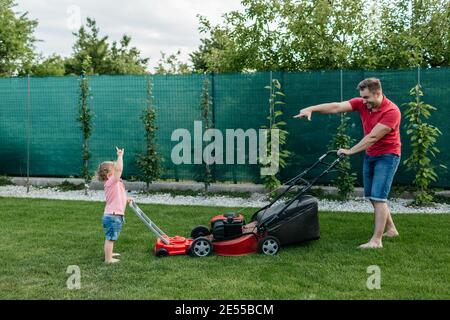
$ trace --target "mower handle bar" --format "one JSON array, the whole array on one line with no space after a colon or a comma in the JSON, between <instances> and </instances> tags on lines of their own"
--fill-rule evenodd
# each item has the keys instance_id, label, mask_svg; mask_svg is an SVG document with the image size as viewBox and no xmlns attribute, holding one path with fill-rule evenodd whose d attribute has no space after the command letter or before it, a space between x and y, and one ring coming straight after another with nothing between
<instances>
[{"instance_id":1,"label":"mower handle bar","mask_svg":"<svg viewBox=\"0 0 450 320\"><path fill-rule=\"evenodd\" d=\"M308 173L311 169L315 168L319 163L325 164L331 167L330 169L335 166L335 164L334 163L330 164L323 162L322 160L329 156L331 154L337 154L337 150L330 150L324 154L311 166L298 175L284 183L283 185L295 185L299 180L303 180L305 179L301 179L304 175ZM344 158L345 156L346 155L342 154L338 156L339 161L338 162Z\"/></svg>"},{"instance_id":2,"label":"mower handle bar","mask_svg":"<svg viewBox=\"0 0 450 320\"><path fill-rule=\"evenodd\" d=\"M258 213L269 208L281 198L285 194L300 181L306 182L306 185L301 188L301 189L295 197L286 203L286 204L280 212L267 221L262 224L266 226L272 222L279 219L289 206L302 195L314 185L321 177L330 172L345 156L344 154L339 155L331 164L321 161L326 158L331 154L337 154L337 150L330 150L321 156L315 163L298 175L283 184L289 186L279 195L267 205L254 213L251 220L254 221ZM320 164L324 164L328 166L326 170L321 173L320 175L313 179L309 182L302 177L314 168Z\"/></svg>"},{"instance_id":3,"label":"mower handle bar","mask_svg":"<svg viewBox=\"0 0 450 320\"><path fill-rule=\"evenodd\" d=\"M170 243L166 234L150 219L148 217L137 205L134 201L130 201L129 205L138 217L141 221L142 220L145 225L160 239L165 243L163 244L169 245Z\"/></svg>"}]
</instances>

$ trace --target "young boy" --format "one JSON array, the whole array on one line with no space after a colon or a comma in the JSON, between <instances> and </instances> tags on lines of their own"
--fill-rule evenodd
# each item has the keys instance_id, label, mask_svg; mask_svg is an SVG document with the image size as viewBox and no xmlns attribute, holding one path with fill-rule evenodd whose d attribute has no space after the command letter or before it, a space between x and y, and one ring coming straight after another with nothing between
<instances>
[{"instance_id":1,"label":"young boy","mask_svg":"<svg viewBox=\"0 0 450 320\"><path fill-rule=\"evenodd\" d=\"M114 258L121 255L117 253L113 253L114 242L117 241L123 224L126 204L132 200L131 198L127 198L125 187L122 181L121 176L123 169L123 159L124 149L120 149L116 147L117 153L117 162L108 161L104 162L99 165L97 173L98 179L104 183L104 187L106 200L106 204L103 217L103 226L105 234L105 242L104 246L105 260L106 263L116 263L121 260Z\"/></svg>"}]
</instances>

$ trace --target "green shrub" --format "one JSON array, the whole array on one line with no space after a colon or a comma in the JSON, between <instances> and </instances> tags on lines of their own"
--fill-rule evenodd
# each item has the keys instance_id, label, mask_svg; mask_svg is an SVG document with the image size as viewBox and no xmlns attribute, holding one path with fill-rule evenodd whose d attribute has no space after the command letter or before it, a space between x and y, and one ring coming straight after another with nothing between
<instances>
[{"instance_id":1,"label":"green shrub","mask_svg":"<svg viewBox=\"0 0 450 320\"><path fill-rule=\"evenodd\" d=\"M286 126L286 122L282 120L283 112L282 108L285 103L282 100L285 95L282 91L280 82L276 79L272 79L270 85L264 88L270 91L269 100L269 115L266 120L269 120L269 126L262 126L263 129L268 129L267 140L268 140L267 157L269 160L268 164L261 165L264 168L271 168L272 157L278 157L279 165L278 172L286 166L286 160L290 157L291 153L284 148L288 134L287 130L282 129ZM278 188L282 184L278 178L276 173L272 175L263 175L262 177L266 190L272 191ZM272 137L271 130L278 130L279 137L278 154L272 154L271 149Z\"/></svg>"},{"instance_id":2,"label":"green shrub","mask_svg":"<svg viewBox=\"0 0 450 320\"><path fill-rule=\"evenodd\" d=\"M65 180L60 184L55 187L60 191L67 191L82 190L85 188L85 184L84 183L76 184L70 182L66 180Z\"/></svg>"},{"instance_id":3,"label":"green shrub","mask_svg":"<svg viewBox=\"0 0 450 320\"><path fill-rule=\"evenodd\" d=\"M443 134L438 128L423 121L431 116L431 112L437 108L423 102L421 98L424 94L419 83L415 87L410 90L410 95L415 96L415 101L409 102L405 112L405 116L408 121L407 128L407 134L410 138L411 148L411 154L404 162L408 171L414 171L415 175L413 182L414 192L415 198L413 204L419 206L430 204L433 200L433 194L430 189L430 183L437 181L438 176L435 170L436 166L432 164L430 155L435 158L440 151L435 145L438 137ZM442 163L441 167L446 168Z\"/></svg>"},{"instance_id":4,"label":"green shrub","mask_svg":"<svg viewBox=\"0 0 450 320\"><path fill-rule=\"evenodd\" d=\"M156 124L156 111L154 106L153 85L153 78L147 78L147 106L140 118L143 123L145 131L145 150L143 153L136 156L136 163L141 172L141 178L146 184L147 192L150 184L161 176L162 172L162 168L161 163L163 160L161 156L158 152L158 147L156 141L156 132L157 128Z\"/></svg>"},{"instance_id":5,"label":"green shrub","mask_svg":"<svg viewBox=\"0 0 450 320\"><path fill-rule=\"evenodd\" d=\"M13 185L13 183L9 177L5 176L0 176L0 186Z\"/></svg>"},{"instance_id":6,"label":"green shrub","mask_svg":"<svg viewBox=\"0 0 450 320\"><path fill-rule=\"evenodd\" d=\"M332 182L333 186L338 187L338 193L340 200L344 200L348 199L350 195L354 190L354 185L356 181L356 174L351 171L350 157L346 157L340 161L336 167L339 171L338 175ZM347 133L348 124L350 119L345 113L341 115L341 120L336 132L329 146L329 150L337 150L341 148L348 149L351 147L353 140Z\"/></svg>"}]
</instances>

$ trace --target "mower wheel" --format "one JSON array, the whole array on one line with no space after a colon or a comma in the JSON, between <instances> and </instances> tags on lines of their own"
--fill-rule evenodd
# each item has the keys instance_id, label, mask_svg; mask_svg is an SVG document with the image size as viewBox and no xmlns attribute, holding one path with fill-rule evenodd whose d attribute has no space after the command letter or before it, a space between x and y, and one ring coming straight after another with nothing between
<instances>
[{"instance_id":1,"label":"mower wheel","mask_svg":"<svg viewBox=\"0 0 450 320\"><path fill-rule=\"evenodd\" d=\"M167 250L163 248L160 249L159 249L155 252L155 256L158 257L164 257L169 256L169 254Z\"/></svg>"},{"instance_id":2,"label":"mower wheel","mask_svg":"<svg viewBox=\"0 0 450 320\"><path fill-rule=\"evenodd\" d=\"M210 240L204 237L199 237L195 239L194 239L188 251L192 257L203 257L207 256L211 254L213 250L212 244Z\"/></svg>"},{"instance_id":3,"label":"mower wheel","mask_svg":"<svg viewBox=\"0 0 450 320\"><path fill-rule=\"evenodd\" d=\"M258 251L261 253L268 255L276 255L280 249L280 244L279 240L275 237L271 236L266 236L258 242Z\"/></svg>"},{"instance_id":4,"label":"mower wheel","mask_svg":"<svg viewBox=\"0 0 450 320\"><path fill-rule=\"evenodd\" d=\"M196 226L191 232L191 238L195 239L199 237L202 237L210 235L210 231L206 226L200 225L198 226Z\"/></svg>"}]
</instances>

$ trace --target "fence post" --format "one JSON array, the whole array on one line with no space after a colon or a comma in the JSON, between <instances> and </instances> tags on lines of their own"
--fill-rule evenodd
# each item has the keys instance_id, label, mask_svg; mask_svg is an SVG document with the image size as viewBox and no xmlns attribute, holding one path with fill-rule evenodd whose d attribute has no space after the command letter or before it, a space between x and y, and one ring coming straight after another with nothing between
<instances>
[{"instance_id":1,"label":"fence post","mask_svg":"<svg viewBox=\"0 0 450 320\"><path fill-rule=\"evenodd\" d=\"M421 76L420 71L420 64L417 68L417 83L420 87L420 79L421 81L420 76Z\"/></svg>"},{"instance_id":2,"label":"fence post","mask_svg":"<svg viewBox=\"0 0 450 320\"><path fill-rule=\"evenodd\" d=\"M344 101L343 100L343 71L344 70L340 69L340 102ZM341 123L342 123L344 116L345 118L345 113L341 113L340 115Z\"/></svg>"},{"instance_id":3,"label":"fence post","mask_svg":"<svg viewBox=\"0 0 450 320\"><path fill-rule=\"evenodd\" d=\"M286 114L287 109L286 108L287 106L285 98L286 96L285 79L285 71L283 70L281 70L280 78L281 92L285 95L280 97L281 102L286 103L282 106L284 106L282 117L282 121L283 121L287 123ZM280 167L280 176L282 180L282 181L289 178L287 177L285 177L286 168L285 167L283 171ZM289 137L289 133L286 137L286 143L285 145L286 149L287 149Z\"/></svg>"},{"instance_id":4,"label":"fence post","mask_svg":"<svg viewBox=\"0 0 450 320\"><path fill-rule=\"evenodd\" d=\"M270 103L272 96L271 98L272 91L270 91L269 96L269 111L270 123L269 130L273 129L272 128L273 123L272 122L273 116L273 112L274 112L270 107ZM273 87L272 86L273 76L272 69L269 74L269 78L270 78L269 82L269 86Z\"/></svg>"},{"instance_id":5,"label":"fence post","mask_svg":"<svg viewBox=\"0 0 450 320\"><path fill-rule=\"evenodd\" d=\"M215 101L215 73L213 72L211 72L211 108L212 124L212 128L216 129ZM212 166L211 175L212 173L212 179L214 183L216 180L216 162L214 162ZM215 154L214 154L215 156L217 155Z\"/></svg>"},{"instance_id":6,"label":"fence post","mask_svg":"<svg viewBox=\"0 0 450 320\"><path fill-rule=\"evenodd\" d=\"M28 73L27 78L27 97L26 101L27 117L27 161L26 159L27 167L27 179L26 183L27 189L27 193L29 193L30 189L30 184L29 180L30 172L30 152L31 126L31 122L30 101L30 76Z\"/></svg>"}]
</instances>

